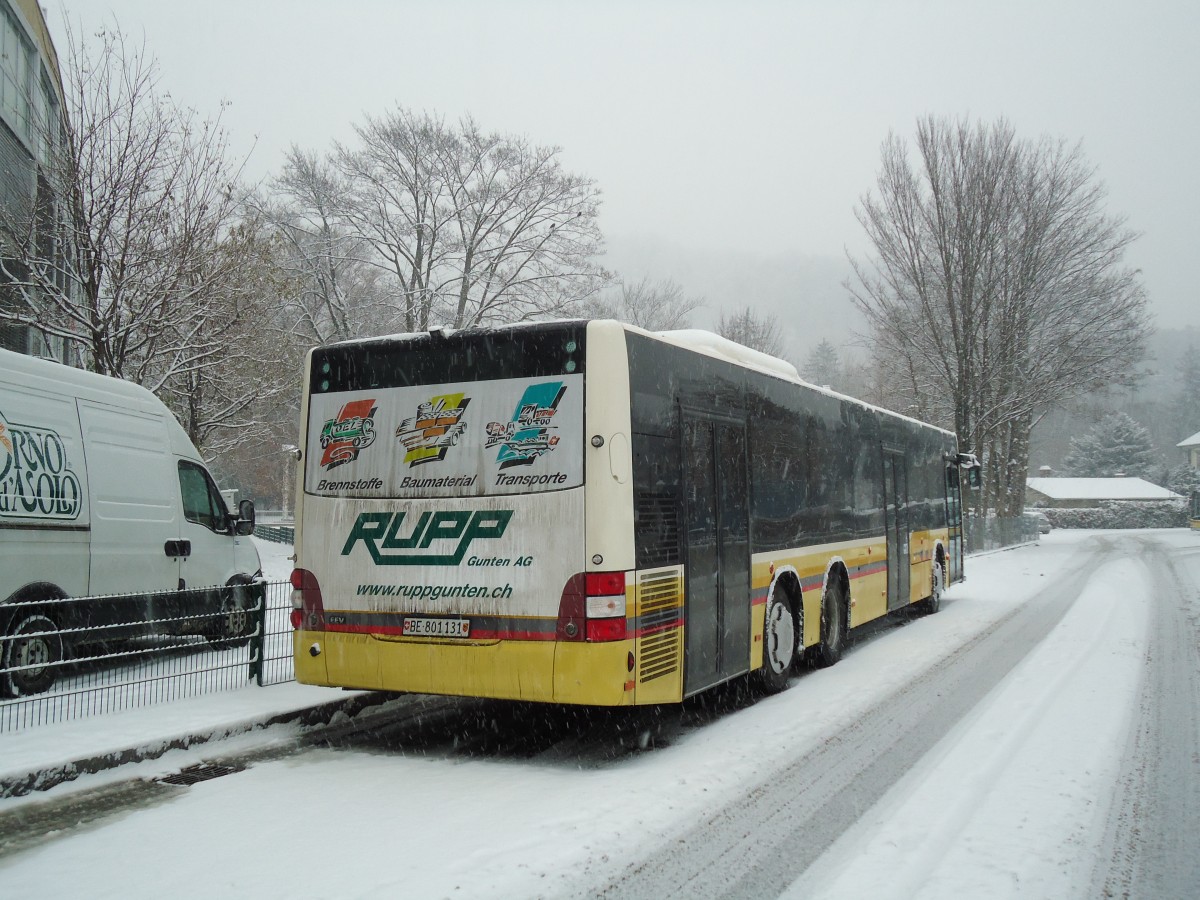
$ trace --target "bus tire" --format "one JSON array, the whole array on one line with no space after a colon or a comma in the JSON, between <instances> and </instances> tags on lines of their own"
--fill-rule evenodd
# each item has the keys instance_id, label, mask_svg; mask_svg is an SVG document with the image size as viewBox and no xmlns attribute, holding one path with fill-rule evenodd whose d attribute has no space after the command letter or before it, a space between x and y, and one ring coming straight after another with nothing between
<instances>
[{"instance_id":1,"label":"bus tire","mask_svg":"<svg viewBox=\"0 0 1200 900\"><path fill-rule=\"evenodd\" d=\"M758 685L764 692L771 694L780 692L788 686L790 675L797 657L797 621L791 598L787 590L777 583L768 596L764 623L762 667L756 672Z\"/></svg>"},{"instance_id":2,"label":"bus tire","mask_svg":"<svg viewBox=\"0 0 1200 900\"><path fill-rule=\"evenodd\" d=\"M945 565L943 560L936 560L932 566L931 583L931 592L929 596L918 603L917 608L922 614L934 614L940 609L941 601L945 586Z\"/></svg>"},{"instance_id":3,"label":"bus tire","mask_svg":"<svg viewBox=\"0 0 1200 900\"><path fill-rule=\"evenodd\" d=\"M55 622L42 612L35 610L27 610L16 613L6 630L0 664L0 695L11 697L35 695L49 690L56 680L58 665L63 659L63 639Z\"/></svg>"},{"instance_id":4,"label":"bus tire","mask_svg":"<svg viewBox=\"0 0 1200 900\"><path fill-rule=\"evenodd\" d=\"M845 646L847 626L845 593L840 580L831 576L822 597L821 609L820 638L819 643L810 649L809 661L814 667L821 668L832 666L841 659Z\"/></svg>"}]
</instances>

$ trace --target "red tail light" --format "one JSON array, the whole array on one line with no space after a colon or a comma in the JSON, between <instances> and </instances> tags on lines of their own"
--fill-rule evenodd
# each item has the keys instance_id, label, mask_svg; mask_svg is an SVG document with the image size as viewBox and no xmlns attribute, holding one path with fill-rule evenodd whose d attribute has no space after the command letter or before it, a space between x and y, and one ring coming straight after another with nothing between
<instances>
[{"instance_id":1,"label":"red tail light","mask_svg":"<svg viewBox=\"0 0 1200 900\"><path fill-rule=\"evenodd\" d=\"M625 572L591 572L586 574L586 593L590 596L613 595L625 595Z\"/></svg>"},{"instance_id":2,"label":"red tail light","mask_svg":"<svg viewBox=\"0 0 1200 900\"><path fill-rule=\"evenodd\" d=\"M564 587L561 597L556 638L561 641L588 641L597 642L623 640L627 638L627 615L625 591L625 571L581 573L573 576Z\"/></svg>"},{"instance_id":3,"label":"red tail light","mask_svg":"<svg viewBox=\"0 0 1200 900\"><path fill-rule=\"evenodd\" d=\"M598 642L624 640L626 636L626 620L623 616L619 618L599 619L587 619L587 641L592 642Z\"/></svg>"},{"instance_id":4,"label":"red tail light","mask_svg":"<svg viewBox=\"0 0 1200 900\"><path fill-rule=\"evenodd\" d=\"M293 588L291 622L294 629L302 628L309 631L325 631L325 619L321 591L315 575L307 570L299 568L293 570L290 580Z\"/></svg>"}]
</instances>

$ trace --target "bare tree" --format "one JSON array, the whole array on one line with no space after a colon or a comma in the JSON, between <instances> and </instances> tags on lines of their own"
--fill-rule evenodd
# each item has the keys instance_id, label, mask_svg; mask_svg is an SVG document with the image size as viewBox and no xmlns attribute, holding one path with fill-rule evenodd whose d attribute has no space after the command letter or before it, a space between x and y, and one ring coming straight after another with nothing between
<instances>
[{"instance_id":1,"label":"bare tree","mask_svg":"<svg viewBox=\"0 0 1200 900\"><path fill-rule=\"evenodd\" d=\"M718 334L743 345L772 356L781 357L783 352L783 342L777 317L773 314L756 314L749 306L729 314L721 311L716 328Z\"/></svg>"},{"instance_id":2,"label":"bare tree","mask_svg":"<svg viewBox=\"0 0 1200 900\"><path fill-rule=\"evenodd\" d=\"M1132 377L1143 350L1147 327L1146 302L1137 272L1123 266L1124 251L1135 237L1122 220L1104 212L1105 192L1079 148L1047 139L1020 142L1008 122L977 126L930 117L917 122L917 165L910 161L906 144L893 134L885 141L875 195L864 196L856 213L875 251L866 262L851 258L855 277L847 287L870 323L876 359L907 396L906 411L954 426L962 446L985 460L985 490L980 503L1011 515L1022 507L1031 427L1050 405Z\"/></svg>"},{"instance_id":3,"label":"bare tree","mask_svg":"<svg viewBox=\"0 0 1200 900\"><path fill-rule=\"evenodd\" d=\"M455 140L443 144L442 167L453 206L450 218L456 233L450 260L453 273L454 301L451 323L457 327L497 321L514 321L560 315L570 311L602 286L606 274L593 262L602 242L597 222L599 197L594 181L562 170L557 147L533 146L525 138L481 132L474 120L463 119Z\"/></svg>"},{"instance_id":4,"label":"bare tree","mask_svg":"<svg viewBox=\"0 0 1200 900\"><path fill-rule=\"evenodd\" d=\"M633 283L622 280L584 304L584 314L592 318L613 318L652 331L660 331L689 328L691 314L704 305L704 299L687 295L681 286L671 279L655 282L644 276L640 281Z\"/></svg>"},{"instance_id":5,"label":"bare tree","mask_svg":"<svg viewBox=\"0 0 1200 900\"><path fill-rule=\"evenodd\" d=\"M441 146L453 138L441 120L430 116L419 117L402 110L377 119L368 116L365 125L355 126L358 146L338 146L332 158L342 182L335 209L351 235L371 247L373 262L385 272L398 297L394 300L403 329L410 332L429 328L435 304L449 288L441 262L450 249L451 229L445 219L453 211L440 165Z\"/></svg>"},{"instance_id":6,"label":"bare tree","mask_svg":"<svg viewBox=\"0 0 1200 900\"><path fill-rule=\"evenodd\" d=\"M280 325L303 347L398 330L396 311L387 303L383 282L385 276L371 260L373 250L367 241L350 233L337 210L346 186L345 182L323 157L293 147L287 156L281 175L273 181L271 198L255 198L252 204L255 217L272 230L276 245L273 260L287 284L279 290Z\"/></svg>"},{"instance_id":7,"label":"bare tree","mask_svg":"<svg viewBox=\"0 0 1200 900\"><path fill-rule=\"evenodd\" d=\"M458 327L559 315L571 311L601 287L607 275L592 261L599 250L598 193L593 181L562 170L558 148L536 147L517 137L483 133L470 118L451 128L438 118L399 108L356 129L358 145L338 148L333 159L346 184L338 210L350 233L371 245L377 264L386 271L400 293L400 311L406 331L424 330L438 321Z\"/></svg>"},{"instance_id":8,"label":"bare tree","mask_svg":"<svg viewBox=\"0 0 1200 900\"><path fill-rule=\"evenodd\" d=\"M211 454L226 456L241 444L255 441L259 432L268 427L279 406L298 398L302 356L309 344L289 339L290 319L280 316L284 298L290 295L291 282L279 260L282 244L253 218L234 227L208 260L208 264L222 270L222 278L212 280L203 300L209 308L203 319L206 340L221 346L218 365L185 367L164 380L156 392L172 409L196 446Z\"/></svg>"},{"instance_id":9,"label":"bare tree","mask_svg":"<svg viewBox=\"0 0 1200 900\"><path fill-rule=\"evenodd\" d=\"M237 168L226 159L226 138L218 120L200 121L194 112L177 106L159 89L156 65L143 46L131 45L119 32L104 30L89 50L68 31L64 70L65 122L43 122L48 159L44 174L46 185L27 215L0 220L0 269L10 281L12 306L4 318L83 345L85 362L96 371L132 380L156 390L176 376L223 364L222 327L212 327L210 317L229 315L230 307L213 301L230 269L212 263L235 215Z\"/></svg>"}]
</instances>

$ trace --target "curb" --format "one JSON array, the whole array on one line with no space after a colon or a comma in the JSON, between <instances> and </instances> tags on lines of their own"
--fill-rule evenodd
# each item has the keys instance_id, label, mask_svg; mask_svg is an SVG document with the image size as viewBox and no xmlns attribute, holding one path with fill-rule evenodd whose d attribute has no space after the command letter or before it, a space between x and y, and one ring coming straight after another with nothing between
<instances>
[{"instance_id":1,"label":"curb","mask_svg":"<svg viewBox=\"0 0 1200 900\"><path fill-rule=\"evenodd\" d=\"M132 763L156 759L173 750L183 749L282 724L299 724L302 728L327 725L340 714L353 718L363 711L395 698L395 694L384 692L367 692L313 706L276 714L264 719L248 719L204 732L193 733L136 747L54 765L21 775L0 778L0 799L25 796L36 791L44 791L87 774L92 774Z\"/></svg>"}]
</instances>

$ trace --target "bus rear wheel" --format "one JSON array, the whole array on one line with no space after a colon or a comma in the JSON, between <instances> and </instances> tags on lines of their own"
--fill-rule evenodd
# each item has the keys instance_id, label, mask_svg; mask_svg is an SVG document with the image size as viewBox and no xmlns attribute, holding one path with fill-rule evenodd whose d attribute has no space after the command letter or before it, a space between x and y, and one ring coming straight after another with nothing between
<instances>
[{"instance_id":1,"label":"bus rear wheel","mask_svg":"<svg viewBox=\"0 0 1200 900\"><path fill-rule=\"evenodd\" d=\"M797 637L796 617L787 591L778 587L769 594L765 615L763 642L763 664L757 673L758 685L767 693L778 693L787 687L790 674L796 659Z\"/></svg>"},{"instance_id":2,"label":"bus rear wheel","mask_svg":"<svg viewBox=\"0 0 1200 900\"><path fill-rule=\"evenodd\" d=\"M812 665L819 668L831 666L840 660L845 648L847 625L845 593L839 580L831 579L822 596L820 632L820 642L809 650L809 660Z\"/></svg>"}]
</instances>

